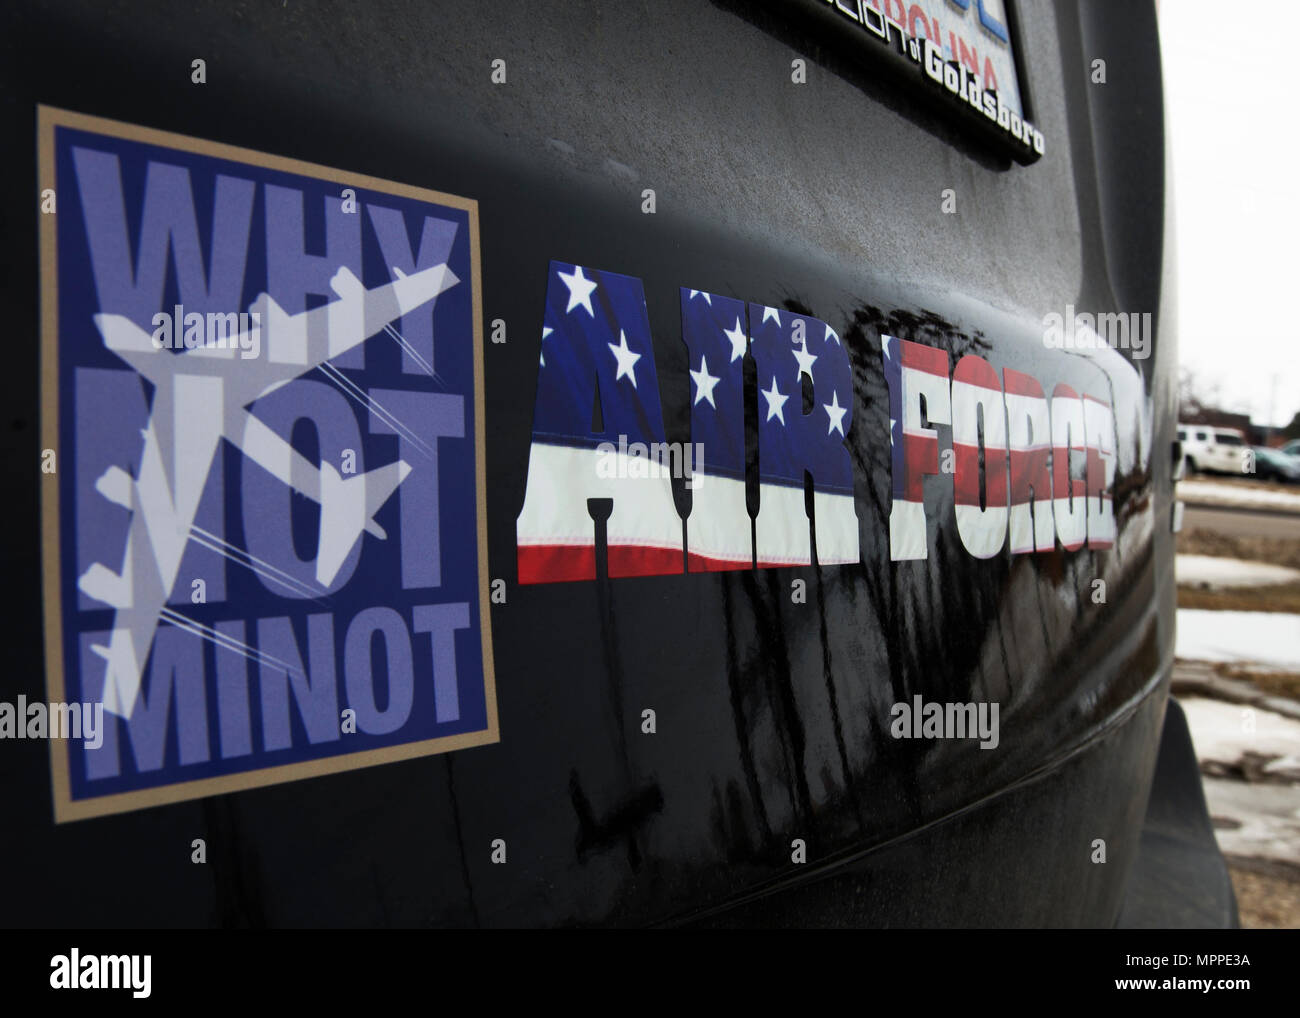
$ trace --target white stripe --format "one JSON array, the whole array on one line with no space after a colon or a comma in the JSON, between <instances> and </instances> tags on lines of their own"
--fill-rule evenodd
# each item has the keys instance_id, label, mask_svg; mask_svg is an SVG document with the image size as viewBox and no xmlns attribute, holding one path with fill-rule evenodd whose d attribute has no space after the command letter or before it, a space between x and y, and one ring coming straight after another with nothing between
<instances>
[{"instance_id":1,"label":"white stripe","mask_svg":"<svg viewBox=\"0 0 1300 1018\"><path fill-rule=\"evenodd\" d=\"M854 563L860 562L859 525L852 496L814 491L817 557L820 566Z\"/></svg>"},{"instance_id":2,"label":"white stripe","mask_svg":"<svg viewBox=\"0 0 1300 1018\"><path fill-rule=\"evenodd\" d=\"M687 542L689 554L752 566L752 544L750 522L746 501L746 486L745 481L704 473L697 469L692 478L692 501L690 514L687 520Z\"/></svg>"},{"instance_id":3,"label":"white stripe","mask_svg":"<svg viewBox=\"0 0 1300 1018\"><path fill-rule=\"evenodd\" d=\"M1116 467L1113 413L1109 407L1092 400L1084 400L1085 434L1089 448L1095 450L1102 462L1104 491L1109 492L1112 488ZM1116 536L1116 525L1111 501L1107 498L1098 499L1094 496L1088 499L1087 516L1087 530L1091 542L1113 543Z\"/></svg>"},{"instance_id":4,"label":"white stripe","mask_svg":"<svg viewBox=\"0 0 1300 1018\"><path fill-rule=\"evenodd\" d=\"M613 511L607 523L608 543L682 550L681 518L677 514L668 477L601 477L601 472L625 473L647 466L643 461L613 453L534 442L531 446L525 500L517 521L517 545L592 545L594 538L594 525L587 508L588 498L613 498Z\"/></svg>"},{"instance_id":5,"label":"white stripe","mask_svg":"<svg viewBox=\"0 0 1300 1018\"><path fill-rule=\"evenodd\" d=\"M804 489L781 485L759 484L759 512L755 522L755 558L761 564L776 565L810 565L812 561L810 522L804 508Z\"/></svg>"},{"instance_id":6,"label":"white stripe","mask_svg":"<svg viewBox=\"0 0 1300 1018\"><path fill-rule=\"evenodd\" d=\"M895 497L892 503L890 517L890 541L891 559L895 561L904 560L925 559L927 555L927 540L926 521L923 503L906 501Z\"/></svg>"},{"instance_id":7,"label":"white stripe","mask_svg":"<svg viewBox=\"0 0 1300 1018\"><path fill-rule=\"evenodd\" d=\"M1033 504L1033 513L1030 512L1030 503L1017 503L1010 506L1010 529L1011 549L1014 554L1038 551L1051 551L1054 547L1054 525L1051 499L1036 495Z\"/></svg>"},{"instance_id":8,"label":"white stripe","mask_svg":"<svg viewBox=\"0 0 1300 1018\"><path fill-rule=\"evenodd\" d=\"M954 381L951 386L952 433L954 443L976 446L979 440L978 427L978 407L984 405L984 441L987 449L1006 449L1006 412L1001 391L961 381Z\"/></svg>"},{"instance_id":9,"label":"white stripe","mask_svg":"<svg viewBox=\"0 0 1300 1018\"><path fill-rule=\"evenodd\" d=\"M992 557L1002 550L1007 531L1007 512L1005 507L988 507L982 510L977 506L955 505L957 527L960 538L967 551L976 558L985 559Z\"/></svg>"},{"instance_id":10,"label":"white stripe","mask_svg":"<svg viewBox=\"0 0 1300 1018\"><path fill-rule=\"evenodd\" d=\"M1073 499L1073 513L1071 511L1069 498L1053 498L1053 505L1057 534L1063 546L1069 549L1077 548L1085 542L1087 535L1087 516L1084 497L1080 496Z\"/></svg>"}]
</instances>

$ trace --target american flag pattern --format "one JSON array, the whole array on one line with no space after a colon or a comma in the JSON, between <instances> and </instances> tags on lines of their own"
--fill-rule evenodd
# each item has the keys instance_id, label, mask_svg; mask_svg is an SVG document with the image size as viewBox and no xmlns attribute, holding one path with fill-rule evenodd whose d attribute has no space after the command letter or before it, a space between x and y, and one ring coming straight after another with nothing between
<instances>
[{"instance_id":1,"label":"american flag pattern","mask_svg":"<svg viewBox=\"0 0 1300 1018\"><path fill-rule=\"evenodd\" d=\"M1084 426L1087 448L1086 471L1088 547L1096 549L1107 549L1114 545L1116 529L1111 492L1116 468L1116 445L1113 410L1109 404L1089 395L1084 396Z\"/></svg>"},{"instance_id":2,"label":"american flag pattern","mask_svg":"<svg viewBox=\"0 0 1300 1018\"><path fill-rule=\"evenodd\" d=\"M1084 432L1084 402L1072 387L1061 382L1053 391L1051 407L1053 453L1053 505L1057 536L1065 550L1072 551L1083 546L1087 538L1086 481L1070 477L1070 452L1085 454L1087 449Z\"/></svg>"},{"instance_id":3,"label":"american flag pattern","mask_svg":"<svg viewBox=\"0 0 1300 1018\"><path fill-rule=\"evenodd\" d=\"M614 505L606 525L609 576L632 576L802 565L852 563L860 560L852 462L845 443L853 420L853 372L840 335L816 318L691 288L678 291L690 382L690 513L684 522L674 504L670 471L643 468L668 450L643 285L633 277L562 262L550 263L526 497L517 522L518 574L522 584L595 578L596 532L587 500L607 497ZM1049 401L1037 379L1008 368L1001 374L982 356L963 355L951 373L948 351L883 334L881 359L888 387L892 498L889 526L892 560L925 559L928 551L923 479L941 473L938 425L950 426L953 502L958 536L970 555L990 559L1009 545L1012 553L1114 546L1116 530L1111 491L1116 470L1116 428L1110 404L1058 383ZM745 357L750 356L757 373L758 511L751 524L746 498ZM805 478L812 479L812 519L806 507ZM804 412L804 385L811 386L810 411Z\"/></svg>"},{"instance_id":4,"label":"american flag pattern","mask_svg":"<svg viewBox=\"0 0 1300 1018\"><path fill-rule=\"evenodd\" d=\"M852 375L847 353L838 334L821 320L751 303L749 307L752 348L758 379L758 442L760 509L755 522L756 558L759 567L812 563L809 520L805 509L804 472L812 477L819 565L859 561L858 523L854 508L852 463L845 442L852 420ZM812 408L803 414L803 378L812 382Z\"/></svg>"},{"instance_id":5,"label":"american flag pattern","mask_svg":"<svg viewBox=\"0 0 1300 1018\"><path fill-rule=\"evenodd\" d=\"M1090 396L1081 397L1070 385L1057 384L1049 402L1036 378L1007 368L1001 379L989 362L975 355L962 356L948 382L948 352L884 335L882 339L882 361L889 391L892 488L890 523L891 559L923 559L928 555L927 523L924 511L924 476L940 473L939 435L930 424L951 424L954 508L959 537L969 554L986 559L1001 552L1009 539L1012 554L1053 551L1058 539L1065 550L1112 548L1116 531L1111 493L1116 467L1115 421L1110 404ZM1071 476L1071 455L1085 464L1083 478ZM922 426L921 401L925 404L926 426Z\"/></svg>"},{"instance_id":6,"label":"american flag pattern","mask_svg":"<svg viewBox=\"0 0 1300 1018\"><path fill-rule=\"evenodd\" d=\"M966 549L977 558L989 558L1001 551L1006 539L1008 512L1007 440L1006 413L1000 381L996 372L985 359L968 354L959 360L953 374L951 389L952 435L954 458L954 501L958 533ZM982 485L981 476L979 420L982 410L984 456Z\"/></svg>"},{"instance_id":7,"label":"american flag pattern","mask_svg":"<svg viewBox=\"0 0 1300 1018\"><path fill-rule=\"evenodd\" d=\"M931 427L922 427L920 400L925 397L927 418L930 425L951 423L948 352L882 334L882 361L890 395L890 428L892 483L892 501L890 517L890 545L892 560L924 559L928 546L924 501L923 480L925 475L939 473L939 449L937 432Z\"/></svg>"},{"instance_id":8,"label":"american flag pattern","mask_svg":"<svg viewBox=\"0 0 1300 1018\"><path fill-rule=\"evenodd\" d=\"M1012 553L1050 552L1055 549L1050 461L1051 457L1051 430L1049 406L1040 383L1032 376L1008 368L1003 371L1004 395L1007 413L1010 480L1010 511L1009 528Z\"/></svg>"},{"instance_id":9,"label":"american flag pattern","mask_svg":"<svg viewBox=\"0 0 1300 1018\"><path fill-rule=\"evenodd\" d=\"M718 571L753 567L753 547L746 499L743 370L749 347L748 317L743 300L684 288L680 290L683 340L689 361L691 409L691 443L702 452L702 461L694 466L690 514L687 521L688 568L693 572Z\"/></svg>"},{"instance_id":10,"label":"american flag pattern","mask_svg":"<svg viewBox=\"0 0 1300 1018\"><path fill-rule=\"evenodd\" d=\"M638 278L561 262L550 263L525 503L517 521L517 560L519 583L595 579L595 526L587 506L588 498L612 498L613 510L606 523L608 572L611 577L680 573L683 567L682 520L677 514L668 476L602 476L602 443L664 444L665 432L643 285ZM599 403L601 430L593 430L593 401Z\"/></svg>"}]
</instances>

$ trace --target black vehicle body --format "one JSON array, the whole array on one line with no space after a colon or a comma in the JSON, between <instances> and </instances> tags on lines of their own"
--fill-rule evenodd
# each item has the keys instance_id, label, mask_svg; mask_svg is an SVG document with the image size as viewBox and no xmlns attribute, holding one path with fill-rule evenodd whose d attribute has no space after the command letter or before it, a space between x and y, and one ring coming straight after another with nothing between
<instances>
[{"instance_id":1,"label":"black vehicle body","mask_svg":"<svg viewBox=\"0 0 1300 1018\"><path fill-rule=\"evenodd\" d=\"M35 129L39 103L472 197L481 213L483 317L509 323L507 343L484 343L489 574L507 579L508 600L491 608L501 740L491 745L102 817L54 823L47 747L33 742L4 744L5 871L31 877L8 889L0 918L6 926L365 926L739 925L1004 926L1235 925L1235 902L1207 817L1185 722L1168 693L1174 650L1174 489L1177 349L1159 52L1154 6L1015 2L1027 94L1048 146L1040 160L1022 165L895 76L812 4L693 3L113 5L19 1L0 11L0 88L6 149L0 291L13 323L4 444L12 482L4 567L11 593L2 699L45 696L39 549L38 300ZM694 287L816 316L834 326L849 347L856 397L851 433L862 561L854 565L627 578L529 586L515 584L516 520L525 497L547 267L554 258L644 279L669 439L688 441L690 392L678 288ZM1114 547L976 559L958 541L947 478L926 480L927 560L891 562L889 416L880 345L883 333L1035 374L1045 384L1109 390L1117 434ZM1069 307L1153 313L1156 337L1148 360L1117 350L1103 363L1043 345L1043 314ZM1001 703L1001 746L891 739L890 706L914 698ZM208 82L190 84L192 58L207 60ZM94 867L112 880L53 880ZM1096 57L1111 68L1105 86L1089 81ZM658 711L657 734L641 733L643 708ZM208 864L192 865L190 844L205 839ZM807 61L807 84L791 82L792 59ZM508 865L492 863L493 840L509 844ZM508 62L506 84L489 80L496 57ZM642 189L656 189L657 212L642 213ZM807 603L791 603L794 579L806 581ZM947 188L956 190L957 214L940 209Z\"/></svg>"}]
</instances>

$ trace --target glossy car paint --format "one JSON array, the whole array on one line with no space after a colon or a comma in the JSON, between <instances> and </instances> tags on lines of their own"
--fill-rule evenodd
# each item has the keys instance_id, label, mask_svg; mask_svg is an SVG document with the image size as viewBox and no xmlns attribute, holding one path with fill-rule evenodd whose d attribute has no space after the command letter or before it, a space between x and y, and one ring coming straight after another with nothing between
<instances>
[{"instance_id":1,"label":"glossy car paint","mask_svg":"<svg viewBox=\"0 0 1300 1018\"><path fill-rule=\"evenodd\" d=\"M0 16L6 193L35 194L35 105L40 102L353 170L477 199L482 221L484 318L508 323L508 342L486 347L489 561L509 592L493 616L501 737L498 745L55 827L44 745L5 745L6 872L83 875L84 883L13 887L2 913L11 925L640 925L708 918L763 922L769 893L811 887L796 921L910 925L1112 925L1119 917L1139 844L1162 726L1173 645L1171 478L1176 350L1167 283L1163 122L1154 9L1141 3L1118 19L1074 4L1015 4L1029 95L1049 148L1029 167L996 153L794 8L767 4L378 5L136 5L12 4ZM856 394L851 435L863 559L860 565L516 586L514 522L523 501L547 267L553 257L644 279L669 441L688 441L689 392L677 287L704 289L817 316L836 328L850 350ZM1112 400L1118 437L1114 549L974 559L959 545L948 477L926 481L929 559L892 564L888 549L889 447L881 332L986 360ZM43 695L38 585L35 208L16 198L1 206L0 292L12 317L4 441L13 483L4 556L12 593L2 698ZM1042 317L1066 307L1154 313L1157 340L1150 360L1045 349ZM890 705L916 696L1001 703L1001 745L895 740L888 733ZM861 906L826 905L824 877L851 873ZM1097 53L1125 72L1093 87L1087 69ZM208 61L207 85L189 82L194 57ZM206 839L208 865L189 862L193 838ZM793 58L808 60L808 84L791 83ZM507 83L489 81L493 58L507 60ZM791 580L807 581L807 604L791 603ZM642 189L656 189L657 213L641 213ZM640 732L645 707L657 711L657 734ZM943 189L956 190L957 214L941 212ZM806 841L807 864L791 862L792 840ZM496 838L509 846L505 866L489 858Z\"/></svg>"}]
</instances>

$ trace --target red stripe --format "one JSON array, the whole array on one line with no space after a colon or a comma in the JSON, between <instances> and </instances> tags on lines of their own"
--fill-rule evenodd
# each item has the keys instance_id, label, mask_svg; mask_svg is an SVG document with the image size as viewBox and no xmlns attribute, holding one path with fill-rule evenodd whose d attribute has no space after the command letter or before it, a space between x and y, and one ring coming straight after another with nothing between
<instances>
[{"instance_id":1,"label":"red stripe","mask_svg":"<svg viewBox=\"0 0 1300 1018\"><path fill-rule=\"evenodd\" d=\"M972 445L954 443L955 473L954 478L955 504L980 507L979 447ZM1007 465L1004 450L990 448L986 450L985 469L986 508L1004 507L1007 503Z\"/></svg>"},{"instance_id":2,"label":"red stripe","mask_svg":"<svg viewBox=\"0 0 1300 1018\"><path fill-rule=\"evenodd\" d=\"M692 573L699 573L748 569L752 568L752 562L748 560L740 560L720 559L688 552L688 571Z\"/></svg>"},{"instance_id":3,"label":"red stripe","mask_svg":"<svg viewBox=\"0 0 1300 1018\"><path fill-rule=\"evenodd\" d=\"M633 545L621 545L609 544L608 549L608 576L613 577L623 577L682 574L683 570L683 554L681 548L667 549Z\"/></svg>"},{"instance_id":4,"label":"red stripe","mask_svg":"<svg viewBox=\"0 0 1300 1018\"><path fill-rule=\"evenodd\" d=\"M1044 392L1040 383L1033 376L1007 368L1003 372L1004 392L1011 394L1040 399L1044 398Z\"/></svg>"},{"instance_id":5,"label":"red stripe","mask_svg":"<svg viewBox=\"0 0 1300 1018\"><path fill-rule=\"evenodd\" d=\"M1010 456L1011 499L1013 504L1024 504L1030 501L1032 488L1034 498L1040 502L1051 499L1051 484L1048 464L1049 456L1049 449L1044 448L1036 450L1025 450L1011 449Z\"/></svg>"},{"instance_id":6,"label":"red stripe","mask_svg":"<svg viewBox=\"0 0 1300 1018\"><path fill-rule=\"evenodd\" d=\"M518 580L520 584L533 584L595 580L595 546L528 545L517 548ZM679 574L683 572L681 550L610 544L607 550L608 576L625 577Z\"/></svg>"},{"instance_id":7,"label":"red stripe","mask_svg":"<svg viewBox=\"0 0 1300 1018\"><path fill-rule=\"evenodd\" d=\"M595 580L595 546L522 545L517 548L518 583L531 584Z\"/></svg>"},{"instance_id":8,"label":"red stripe","mask_svg":"<svg viewBox=\"0 0 1300 1018\"><path fill-rule=\"evenodd\" d=\"M953 374L953 381L989 389L1001 396L1002 391L1001 384L996 372L988 362L979 356L967 354L959 360Z\"/></svg>"},{"instance_id":9,"label":"red stripe","mask_svg":"<svg viewBox=\"0 0 1300 1018\"><path fill-rule=\"evenodd\" d=\"M901 347L901 362L903 366L947 378L949 360L947 351L900 339Z\"/></svg>"},{"instance_id":10,"label":"red stripe","mask_svg":"<svg viewBox=\"0 0 1300 1018\"><path fill-rule=\"evenodd\" d=\"M904 482L904 500L918 502L923 502L923 478L925 474L938 474L938 444L937 435L919 435L905 432L903 436L904 456L903 472Z\"/></svg>"},{"instance_id":11,"label":"red stripe","mask_svg":"<svg viewBox=\"0 0 1300 1018\"><path fill-rule=\"evenodd\" d=\"M1093 446L1088 446L1086 454L1086 478L1087 492L1090 497L1105 494L1106 488L1104 462L1098 449Z\"/></svg>"}]
</instances>

